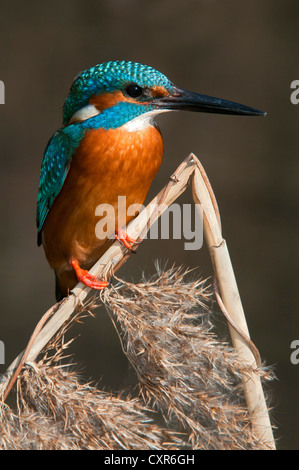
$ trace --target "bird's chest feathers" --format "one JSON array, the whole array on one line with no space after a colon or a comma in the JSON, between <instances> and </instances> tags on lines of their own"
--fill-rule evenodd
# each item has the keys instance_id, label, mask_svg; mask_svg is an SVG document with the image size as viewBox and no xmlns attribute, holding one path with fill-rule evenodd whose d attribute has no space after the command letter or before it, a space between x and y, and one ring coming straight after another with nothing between
<instances>
[{"instance_id":1,"label":"bird's chest feathers","mask_svg":"<svg viewBox=\"0 0 299 470\"><path fill-rule=\"evenodd\" d=\"M74 172L78 173L79 178L87 178L91 185L105 184L114 186L118 190L123 187L129 188L138 185L142 185L146 186L150 185L161 164L163 152L163 141L159 130L155 127L151 125L143 125L146 123L140 123L141 127L134 130L134 128L127 130L125 126L115 129L103 130L105 129L92 129L88 131L78 149L72 161L71 168Z\"/></svg>"}]
</instances>

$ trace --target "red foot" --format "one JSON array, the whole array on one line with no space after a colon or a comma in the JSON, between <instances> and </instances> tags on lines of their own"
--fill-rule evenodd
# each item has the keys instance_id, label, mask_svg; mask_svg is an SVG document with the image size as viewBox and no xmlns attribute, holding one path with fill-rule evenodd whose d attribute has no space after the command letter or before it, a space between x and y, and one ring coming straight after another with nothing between
<instances>
[{"instance_id":1,"label":"red foot","mask_svg":"<svg viewBox=\"0 0 299 470\"><path fill-rule=\"evenodd\" d=\"M94 289L101 290L108 286L109 284L108 282L104 281L98 280L96 276L92 275L86 270L80 268L78 261L73 258L69 261L71 265L75 271L78 281L89 287L93 288Z\"/></svg>"},{"instance_id":2,"label":"red foot","mask_svg":"<svg viewBox=\"0 0 299 470\"><path fill-rule=\"evenodd\" d=\"M135 239L131 238L124 230L120 228L121 229L116 230L115 233L115 239L119 241L121 243L128 249L132 251L132 245L136 244L137 243Z\"/></svg>"}]
</instances>

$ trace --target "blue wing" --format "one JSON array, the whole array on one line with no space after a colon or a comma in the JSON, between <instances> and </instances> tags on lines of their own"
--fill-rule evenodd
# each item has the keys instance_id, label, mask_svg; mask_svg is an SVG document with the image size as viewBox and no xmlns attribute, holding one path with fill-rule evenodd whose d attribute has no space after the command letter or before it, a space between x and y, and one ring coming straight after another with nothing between
<instances>
[{"instance_id":1,"label":"blue wing","mask_svg":"<svg viewBox=\"0 0 299 470\"><path fill-rule=\"evenodd\" d=\"M82 127L74 124L57 131L50 140L46 148L42 162L41 169L37 205L37 219L36 217L38 232L38 245L41 245L41 233L43 225L54 200L62 189L71 161L72 156L79 145L83 134Z\"/></svg>"}]
</instances>

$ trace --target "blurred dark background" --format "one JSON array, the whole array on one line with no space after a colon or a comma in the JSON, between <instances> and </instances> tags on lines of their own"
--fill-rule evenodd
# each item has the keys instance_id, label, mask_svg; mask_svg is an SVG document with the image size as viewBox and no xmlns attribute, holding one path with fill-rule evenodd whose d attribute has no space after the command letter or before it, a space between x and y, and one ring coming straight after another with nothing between
<instances>
[{"instance_id":1,"label":"blurred dark background","mask_svg":"<svg viewBox=\"0 0 299 470\"><path fill-rule=\"evenodd\" d=\"M19 1L1 1L0 34L0 78L5 84L5 105L0 106L1 210L1 304L0 337L6 348L6 366L22 350L41 315L54 301L54 279L45 259L43 250L36 245L35 211L40 165L46 142L62 122L62 106L74 76L83 69L111 59L123 59L137 61L153 66L165 74L180 87L236 101L267 111L267 118L250 118L188 113L175 113L161 116L158 120L165 140L165 154L163 164L151 190L148 200L158 192L174 169L192 151L200 158L212 183L221 211L224 236L227 240L252 338L268 365L273 365L278 379L270 388L273 421L277 426L278 448L299 449L298 425L299 421L298 399L299 367L290 362L291 342L299 337L297 292L298 288L298 202L299 146L298 137L299 107L290 103L290 83L299 78L298 55L299 5L298 0L253 0L249 2L209 0L109 0ZM100 308L95 319L88 319L76 332L80 334L71 349L83 373L107 390L119 391L127 382L128 366L106 312ZM205 277L211 276L211 264L205 248L195 252L183 250L183 240L161 241L148 240L117 274L123 278L139 280L142 271L154 273L154 259L199 267L199 273ZM189 193L183 201L192 201Z\"/></svg>"}]
</instances>

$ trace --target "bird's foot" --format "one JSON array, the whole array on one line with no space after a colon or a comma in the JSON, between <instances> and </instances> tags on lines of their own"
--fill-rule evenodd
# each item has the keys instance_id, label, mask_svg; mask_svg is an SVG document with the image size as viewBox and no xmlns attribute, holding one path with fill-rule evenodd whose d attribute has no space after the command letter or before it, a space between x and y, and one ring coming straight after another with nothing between
<instances>
[{"instance_id":1,"label":"bird's foot","mask_svg":"<svg viewBox=\"0 0 299 470\"><path fill-rule=\"evenodd\" d=\"M73 258L69 261L74 270L76 274L78 281L89 287L93 288L94 289L101 290L108 286L110 284L106 281L100 280L95 276L91 274L90 274L88 270L85 270L80 267L78 261Z\"/></svg>"},{"instance_id":2,"label":"bird's foot","mask_svg":"<svg viewBox=\"0 0 299 470\"><path fill-rule=\"evenodd\" d=\"M134 253L136 253L137 252L132 249L132 246L138 242L127 234L126 231L120 228L115 231L115 239L119 241L121 243L129 250Z\"/></svg>"}]
</instances>

